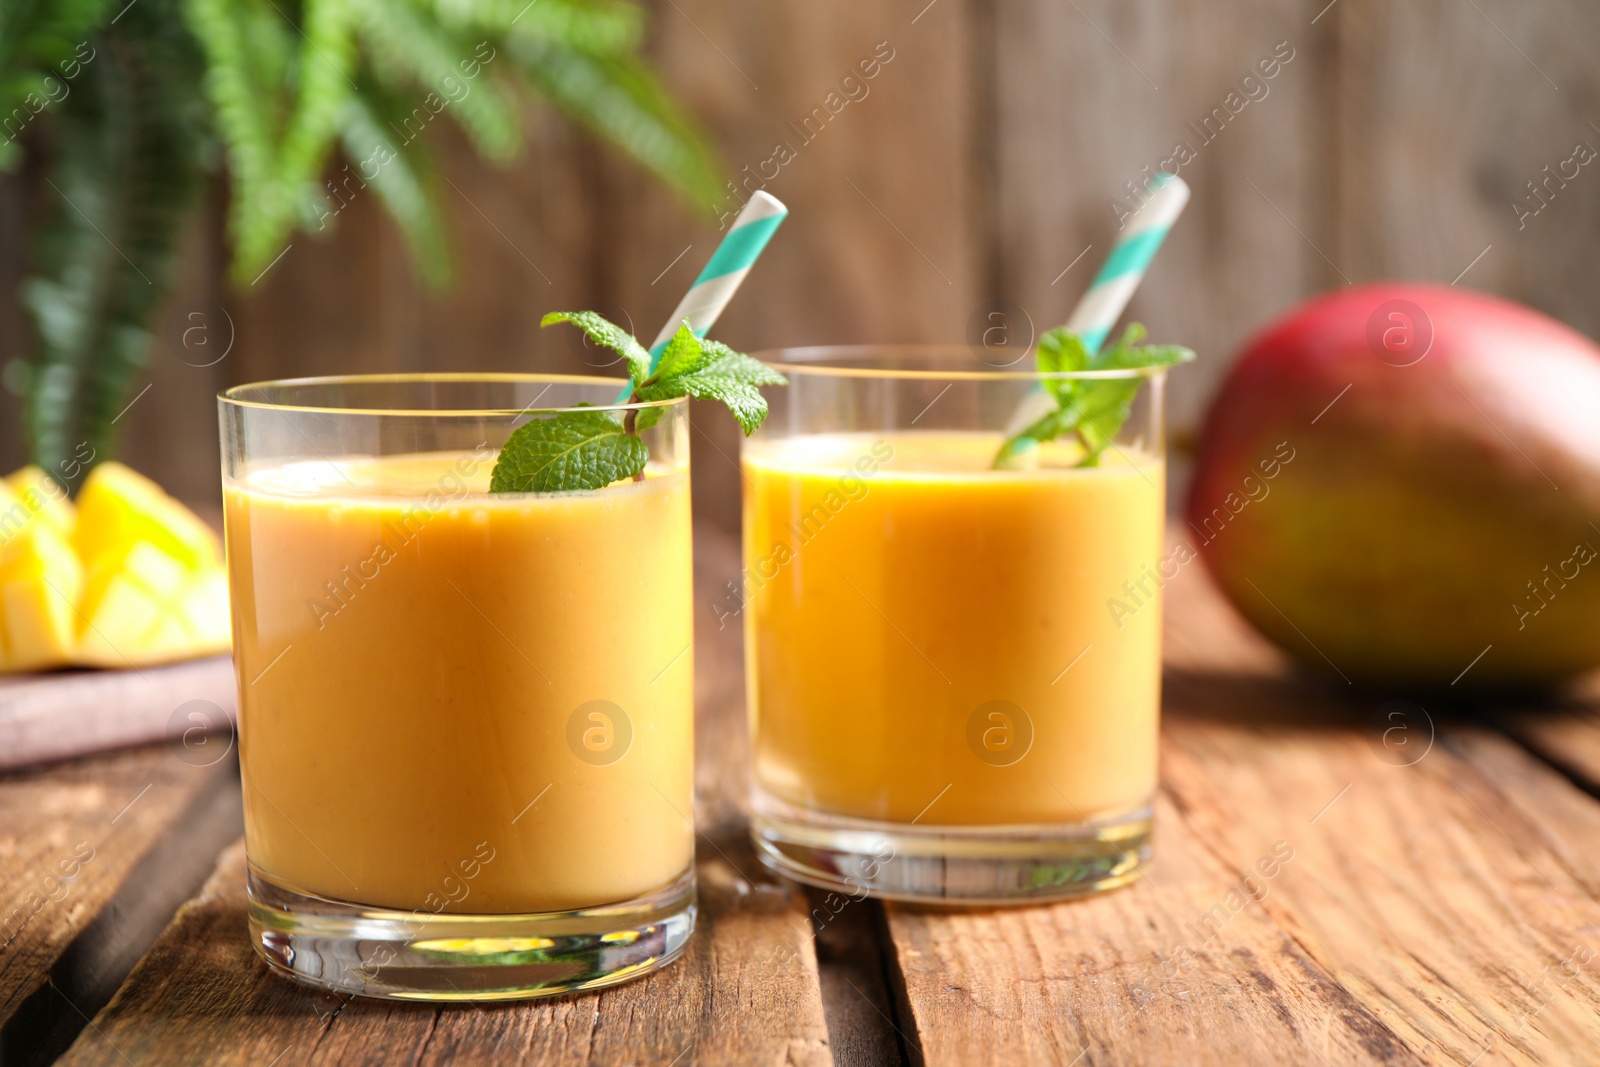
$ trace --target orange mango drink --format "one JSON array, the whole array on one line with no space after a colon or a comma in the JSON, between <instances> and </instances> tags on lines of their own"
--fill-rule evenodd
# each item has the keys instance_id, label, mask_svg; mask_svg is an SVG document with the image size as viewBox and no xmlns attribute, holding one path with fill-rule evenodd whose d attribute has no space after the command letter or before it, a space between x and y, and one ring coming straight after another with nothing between
<instances>
[{"instance_id":1,"label":"orange mango drink","mask_svg":"<svg viewBox=\"0 0 1600 1067\"><path fill-rule=\"evenodd\" d=\"M493 451L437 453L249 466L225 484L225 514L240 690L240 743L250 861L263 876L298 892L373 906L436 913L503 914L568 910L635 898L673 883L687 872L692 856L693 658L688 472L664 472L592 492L488 495Z\"/></svg>"},{"instance_id":2,"label":"orange mango drink","mask_svg":"<svg viewBox=\"0 0 1600 1067\"><path fill-rule=\"evenodd\" d=\"M755 781L759 791L800 810L919 826L1011 826L1076 823L1132 812L1149 803L1156 787L1161 618L1150 569L1161 554L1164 464L1130 449L1108 449L1095 467L1075 468L1079 453L1069 444L1040 445L1033 470L990 470L1001 436L990 432L899 430L752 439L744 451L745 604ZM1131 611L1124 582L1147 590Z\"/></svg>"}]
</instances>

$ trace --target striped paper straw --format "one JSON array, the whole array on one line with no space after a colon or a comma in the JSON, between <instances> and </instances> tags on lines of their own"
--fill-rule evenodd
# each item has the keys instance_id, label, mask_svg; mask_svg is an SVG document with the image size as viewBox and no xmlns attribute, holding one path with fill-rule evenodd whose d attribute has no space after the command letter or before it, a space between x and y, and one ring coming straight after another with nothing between
<instances>
[{"instance_id":1,"label":"striped paper straw","mask_svg":"<svg viewBox=\"0 0 1600 1067\"><path fill-rule=\"evenodd\" d=\"M787 207L765 191L756 191L736 219L732 228L719 245L650 348L652 355L657 361L679 325L686 320L696 335L704 337L725 308L778 227L788 215Z\"/></svg>"},{"instance_id":2,"label":"striped paper straw","mask_svg":"<svg viewBox=\"0 0 1600 1067\"><path fill-rule=\"evenodd\" d=\"M1162 172L1154 178L1152 196L1133 216L1092 283L1072 311L1065 328L1078 334L1092 355L1100 349L1122 315L1157 252L1190 198L1190 189L1180 178ZM1014 435L1053 409L1055 403L1041 387L1024 398L1007 427L1007 435Z\"/></svg>"}]
</instances>

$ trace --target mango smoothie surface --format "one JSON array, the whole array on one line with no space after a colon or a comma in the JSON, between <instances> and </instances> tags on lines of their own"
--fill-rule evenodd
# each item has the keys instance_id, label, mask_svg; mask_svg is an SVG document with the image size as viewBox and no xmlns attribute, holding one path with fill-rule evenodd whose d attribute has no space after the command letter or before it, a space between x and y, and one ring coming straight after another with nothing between
<instances>
[{"instance_id":1,"label":"mango smoothie surface","mask_svg":"<svg viewBox=\"0 0 1600 1067\"><path fill-rule=\"evenodd\" d=\"M744 606L756 782L759 792L802 811L923 827L1081 823L1136 812L1150 802L1156 786L1161 617L1154 571L1162 551L1164 462L1130 449L1108 449L1095 467L1077 467L1077 449L1057 442L1039 446L1030 470L989 469L1002 438L997 432L900 431L754 438L746 446Z\"/></svg>"},{"instance_id":2,"label":"mango smoothie surface","mask_svg":"<svg viewBox=\"0 0 1600 1067\"><path fill-rule=\"evenodd\" d=\"M493 450L438 453L251 466L223 487L240 690L240 743L250 861L263 876L301 893L426 914L505 914L567 910L629 900L670 885L688 873L692 857L693 657L689 480L686 471L647 471L647 477L589 493L488 494Z\"/></svg>"}]
</instances>

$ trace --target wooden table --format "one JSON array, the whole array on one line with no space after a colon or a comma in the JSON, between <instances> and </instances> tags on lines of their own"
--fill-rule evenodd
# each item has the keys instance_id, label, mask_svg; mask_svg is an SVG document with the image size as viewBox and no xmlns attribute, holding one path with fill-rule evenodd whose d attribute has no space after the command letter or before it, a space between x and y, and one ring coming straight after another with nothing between
<instances>
[{"instance_id":1,"label":"wooden table","mask_svg":"<svg viewBox=\"0 0 1600 1067\"><path fill-rule=\"evenodd\" d=\"M434 1006L346 1000L270 976L247 944L237 773L231 758L203 767L162 745L0 777L0 1061L83 1065L440 1063L729 1065L1032 1064L1600 1064L1600 692L1590 686L1555 707L1388 705L1388 696L1303 679L1242 625L1193 563L1168 588L1166 702L1155 864L1146 878L1101 898L1032 909L957 912L839 901L771 878L745 842L742 668L738 627L718 630L709 605L739 571L733 538L710 526L698 531L699 806L702 925L688 954L664 973L606 992L510 1006ZM70 883L45 881L60 862L77 869Z\"/></svg>"}]
</instances>

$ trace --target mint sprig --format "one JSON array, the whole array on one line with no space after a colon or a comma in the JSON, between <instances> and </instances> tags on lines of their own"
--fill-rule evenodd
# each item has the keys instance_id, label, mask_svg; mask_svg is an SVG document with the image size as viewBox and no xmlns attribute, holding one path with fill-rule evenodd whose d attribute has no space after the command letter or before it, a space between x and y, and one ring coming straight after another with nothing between
<instances>
[{"instance_id":1,"label":"mint sprig","mask_svg":"<svg viewBox=\"0 0 1600 1067\"><path fill-rule=\"evenodd\" d=\"M533 420L510 434L491 475L490 492L553 492L598 489L627 478L642 480L649 450L638 434L661 421L665 407L630 409L622 419L607 411L573 411ZM763 364L716 341L697 337L685 321L672 337L653 372L650 353L629 332L591 311L549 313L542 318L542 327L564 322L578 326L596 343L619 353L628 363L634 387L626 403L633 404L687 397L716 400L729 407L747 436L759 427L767 415L767 405L759 390L762 385L787 385L786 379Z\"/></svg>"},{"instance_id":2,"label":"mint sprig","mask_svg":"<svg viewBox=\"0 0 1600 1067\"><path fill-rule=\"evenodd\" d=\"M627 432L622 423L606 411L564 413L550 418L536 419L519 428L507 439L491 476L490 492L548 492L598 489L642 472L649 455L642 438Z\"/></svg>"},{"instance_id":3,"label":"mint sprig","mask_svg":"<svg viewBox=\"0 0 1600 1067\"><path fill-rule=\"evenodd\" d=\"M997 470L1019 466L1021 457L1040 443L1073 434L1083 450L1077 467L1097 466L1102 452L1110 445L1128 418L1142 379L1135 377L1103 379L1045 379L1044 386L1058 406L1004 442L992 463ZM1036 350L1037 369L1045 374L1132 369L1175 365L1195 359L1194 351L1177 345L1140 345L1147 332L1142 325L1134 322L1114 344L1091 355L1080 336L1061 326L1042 335Z\"/></svg>"}]
</instances>

